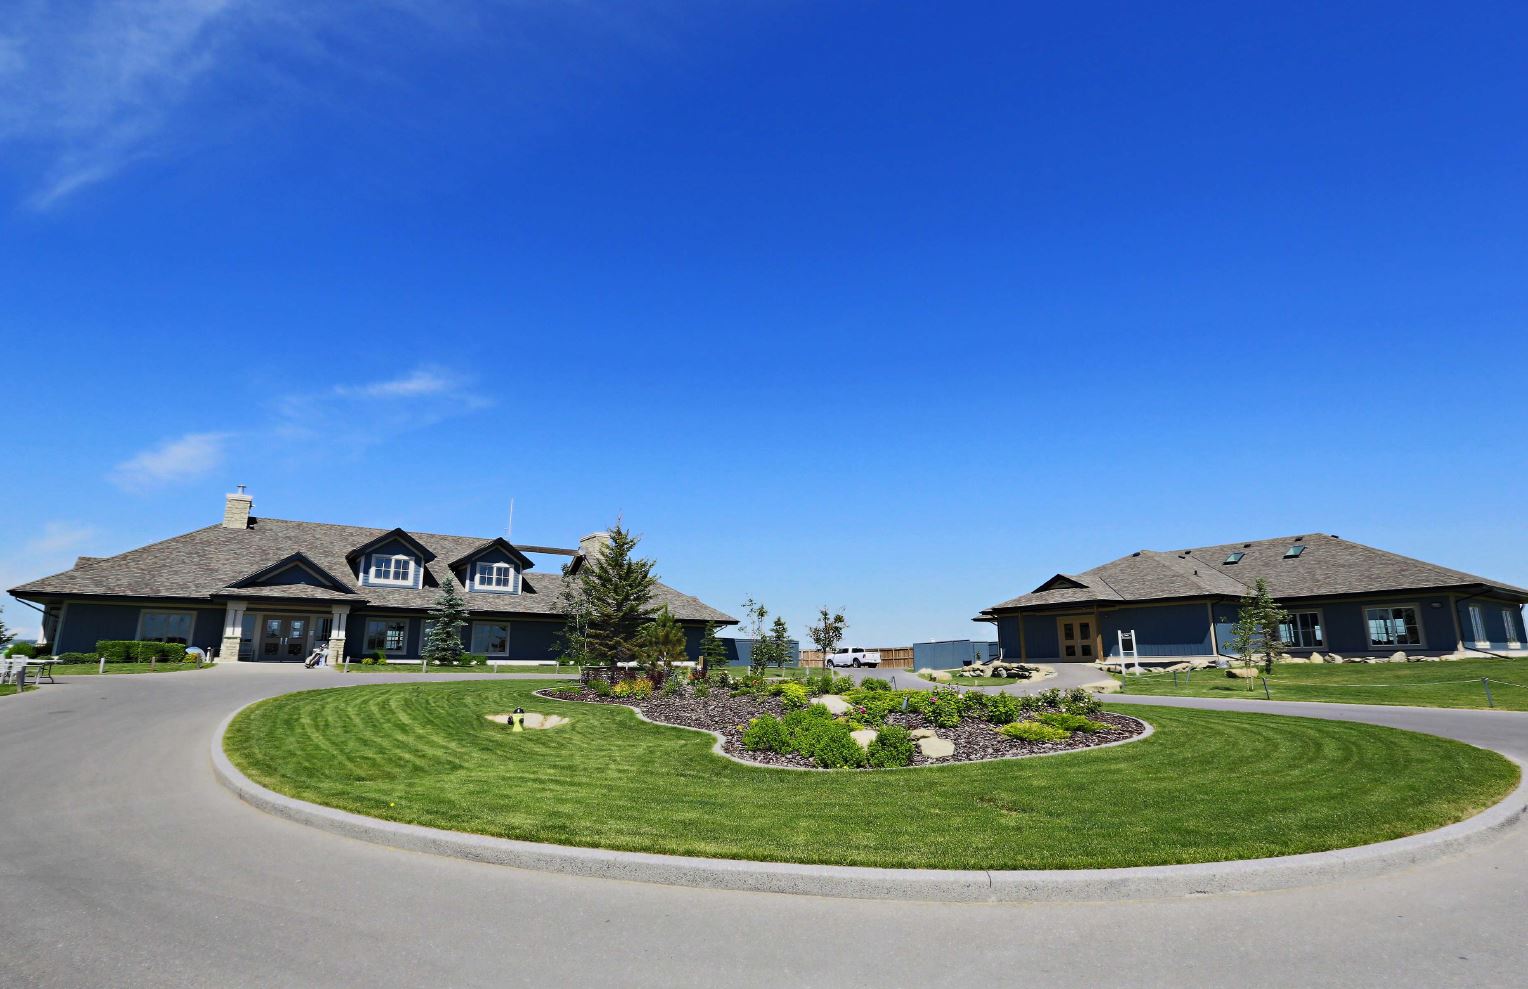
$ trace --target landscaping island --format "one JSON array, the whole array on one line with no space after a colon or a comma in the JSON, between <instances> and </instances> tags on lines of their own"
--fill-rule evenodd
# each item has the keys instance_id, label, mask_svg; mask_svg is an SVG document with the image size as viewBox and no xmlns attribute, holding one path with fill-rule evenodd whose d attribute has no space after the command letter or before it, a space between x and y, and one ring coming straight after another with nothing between
<instances>
[{"instance_id":1,"label":"landscaping island","mask_svg":"<svg viewBox=\"0 0 1528 989\"><path fill-rule=\"evenodd\" d=\"M1495 753L1445 739L1371 725L1270 715L1131 706L1129 713L1149 721L1155 734L1130 744L1056 756L874 771L800 772L737 763L716 754L711 734L644 722L625 706L549 700L534 693L558 682L484 679L329 688L288 694L251 705L234 718L224 740L229 759L255 782L286 795L378 818L502 837L587 847L755 860L894 867L993 869L1091 868L1233 860L1344 848L1423 832L1466 818L1500 800L1518 782L1517 766ZM518 708L570 718L554 730L514 733L486 718Z\"/></svg>"}]
</instances>

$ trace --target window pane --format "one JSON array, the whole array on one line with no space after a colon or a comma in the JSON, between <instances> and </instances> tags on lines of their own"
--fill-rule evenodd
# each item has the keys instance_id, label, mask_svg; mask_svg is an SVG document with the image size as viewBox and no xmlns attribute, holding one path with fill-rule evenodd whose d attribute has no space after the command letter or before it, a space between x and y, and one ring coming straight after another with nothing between
<instances>
[{"instance_id":1,"label":"window pane","mask_svg":"<svg viewBox=\"0 0 1528 989\"><path fill-rule=\"evenodd\" d=\"M1076 657L1076 647L1073 645L1066 645L1065 650L1066 656L1071 657Z\"/></svg>"},{"instance_id":2,"label":"window pane","mask_svg":"<svg viewBox=\"0 0 1528 989\"><path fill-rule=\"evenodd\" d=\"M472 630L472 653L488 655L504 655L507 651L507 625L493 623L474 623Z\"/></svg>"},{"instance_id":3,"label":"window pane","mask_svg":"<svg viewBox=\"0 0 1528 989\"><path fill-rule=\"evenodd\" d=\"M1063 623L1063 638L1068 639L1074 639L1073 626L1071 623Z\"/></svg>"},{"instance_id":4,"label":"window pane","mask_svg":"<svg viewBox=\"0 0 1528 989\"><path fill-rule=\"evenodd\" d=\"M1090 637L1090 624L1085 622L1079 624L1079 639L1086 639Z\"/></svg>"}]
</instances>

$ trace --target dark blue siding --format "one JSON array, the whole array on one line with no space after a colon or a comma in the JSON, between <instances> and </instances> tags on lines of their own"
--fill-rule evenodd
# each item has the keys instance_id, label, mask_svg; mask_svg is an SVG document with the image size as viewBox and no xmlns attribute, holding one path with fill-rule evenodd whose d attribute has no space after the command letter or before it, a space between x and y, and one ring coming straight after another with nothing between
<instances>
[{"instance_id":1,"label":"dark blue siding","mask_svg":"<svg viewBox=\"0 0 1528 989\"><path fill-rule=\"evenodd\" d=\"M1104 637L1103 646L1106 657L1119 656L1119 630L1135 630L1137 658L1200 656L1213 655L1210 633L1209 611L1203 601L1185 604L1127 608L1100 611L1099 620Z\"/></svg>"},{"instance_id":2,"label":"dark blue siding","mask_svg":"<svg viewBox=\"0 0 1528 989\"><path fill-rule=\"evenodd\" d=\"M1521 606L1514 604L1478 597L1473 599L1457 601L1460 632L1465 642L1482 649L1497 650L1511 648L1511 642L1516 641L1520 646L1525 644L1522 611ZM1484 640L1476 639L1469 610L1472 606L1481 610L1486 636ZM1507 630L1507 618L1509 614L1514 615L1513 626L1516 635L1515 639L1510 639Z\"/></svg>"},{"instance_id":3,"label":"dark blue siding","mask_svg":"<svg viewBox=\"0 0 1528 989\"><path fill-rule=\"evenodd\" d=\"M131 640L137 635L142 611L186 611L195 614L191 644L213 649L219 644L224 611L176 604L172 602L148 606L71 602L64 611L62 623L56 634L55 652L93 652L99 640Z\"/></svg>"},{"instance_id":4,"label":"dark blue siding","mask_svg":"<svg viewBox=\"0 0 1528 989\"><path fill-rule=\"evenodd\" d=\"M1060 649L1055 615L1027 615L1023 617L1023 629L1025 653L1030 660L1053 660L1058 658Z\"/></svg>"},{"instance_id":5,"label":"dark blue siding","mask_svg":"<svg viewBox=\"0 0 1528 989\"><path fill-rule=\"evenodd\" d=\"M1317 611L1322 615L1325 644L1317 650L1342 655L1388 654L1397 650L1414 652L1443 653L1452 652L1456 647L1457 641L1447 598L1440 595L1407 595L1403 593L1385 600L1353 601L1349 600L1281 602L1290 612ZM1365 612L1368 607L1410 605L1417 606L1424 642L1421 646L1375 647L1371 645ZM1215 612L1220 650L1223 655L1233 655L1231 641L1239 604L1230 602L1215 605ZM1307 651L1296 649L1297 654Z\"/></svg>"},{"instance_id":6,"label":"dark blue siding","mask_svg":"<svg viewBox=\"0 0 1528 989\"><path fill-rule=\"evenodd\" d=\"M983 663L997 657L999 646L997 642L981 642L964 639L914 643L914 664L916 668L949 669L960 667L973 662ZM1019 652L1015 649L1010 658L1017 658Z\"/></svg>"}]
</instances>

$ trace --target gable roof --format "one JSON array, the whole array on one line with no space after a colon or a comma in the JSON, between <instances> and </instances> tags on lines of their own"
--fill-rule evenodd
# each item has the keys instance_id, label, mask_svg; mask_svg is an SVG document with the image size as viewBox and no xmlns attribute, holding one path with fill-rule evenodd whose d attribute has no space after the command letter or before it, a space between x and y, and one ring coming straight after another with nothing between
<instances>
[{"instance_id":1,"label":"gable roof","mask_svg":"<svg viewBox=\"0 0 1528 989\"><path fill-rule=\"evenodd\" d=\"M419 553L425 561L433 559L434 554L411 534L401 528L396 528L380 533L351 549L346 555L346 560L354 560L381 545L394 540L401 541Z\"/></svg>"},{"instance_id":2,"label":"gable roof","mask_svg":"<svg viewBox=\"0 0 1528 989\"><path fill-rule=\"evenodd\" d=\"M466 564L476 557L487 551L496 547L502 549L518 562L523 569L529 569L535 566L534 562L525 555L521 550L510 543L503 537L495 537L480 544L459 557L451 561L449 565L453 570Z\"/></svg>"},{"instance_id":3,"label":"gable roof","mask_svg":"<svg viewBox=\"0 0 1528 989\"><path fill-rule=\"evenodd\" d=\"M273 577L293 567L299 567L306 570L326 583L330 589L345 594L351 593L343 581L320 566L304 553L299 550L232 583L230 587L245 588L259 585L268 578Z\"/></svg>"},{"instance_id":4,"label":"gable roof","mask_svg":"<svg viewBox=\"0 0 1528 989\"><path fill-rule=\"evenodd\" d=\"M1002 611L1080 603L1244 596L1260 576L1267 581L1271 594L1277 599L1342 595L1456 587L1484 587L1528 600L1526 589L1320 533L1224 544L1167 552L1142 550L1075 575L1057 575L1032 591L984 609L981 619ZM1306 547L1297 557L1286 557L1286 552L1295 544ZM1225 563L1232 553L1242 554L1235 564ZM1058 583L1058 578L1070 579L1081 587Z\"/></svg>"},{"instance_id":5,"label":"gable roof","mask_svg":"<svg viewBox=\"0 0 1528 989\"><path fill-rule=\"evenodd\" d=\"M372 609L428 610L436 600L437 588L360 586L350 561L355 551L403 531L253 517L245 530L213 525L114 556L78 563L73 569L12 588L17 597L84 596L226 600L272 598L361 603ZM563 579L561 573L524 573L520 594L464 593L473 613L556 617L561 614L560 595ZM404 534L424 550L426 572L437 582L450 574L446 561L469 555L492 540L481 537L456 536L413 532ZM308 585L238 586L255 574L268 571L298 554L342 584L344 592ZM654 608L667 604L676 619L735 624L736 619L661 582L655 587L651 602Z\"/></svg>"}]
</instances>

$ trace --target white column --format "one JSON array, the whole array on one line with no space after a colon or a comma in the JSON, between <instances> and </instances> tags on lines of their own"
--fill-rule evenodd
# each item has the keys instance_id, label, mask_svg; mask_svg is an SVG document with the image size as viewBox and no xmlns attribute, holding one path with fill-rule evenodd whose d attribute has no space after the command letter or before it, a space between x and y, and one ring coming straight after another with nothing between
<instances>
[{"instance_id":1,"label":"white column","mask_svg":"<svg viewBox=\"0 0 1528 989\"><path fill-rule=\"evenodd\" d=\"M340 666L344 664L345 649L347 634L348 614L351 606L347 604L333 604L332 609L332 620L329 644L328 661L331 666Z\"/></svg>"},{"instance_id":2,"label":"white column","mask_svg":"<svg viewBox=\"0 0 1528 989\"><path fill-rule=\"evenodd\" d=\"M219 662L238 662L242 638L243 621L247 606L246 601L229 601L226 606L222 637L218 657Z\"/></svg>"}]
</instances>

